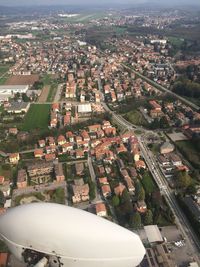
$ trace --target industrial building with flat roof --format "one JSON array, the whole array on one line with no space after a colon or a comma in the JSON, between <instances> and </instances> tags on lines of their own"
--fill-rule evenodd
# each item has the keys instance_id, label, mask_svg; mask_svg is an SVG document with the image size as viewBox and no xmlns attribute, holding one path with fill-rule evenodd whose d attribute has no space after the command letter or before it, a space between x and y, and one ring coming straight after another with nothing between
<instances>
[{"instance_id":1,"label":"industrial building with flat roof","mask_svg":"<svg viewBox=\"0 0 200 267\"><path fill-rule=\"evenodd\" d=\"M28 91L29 87L28 85L1 85L0 88L0 101L4 101L9 99L9 98L14 96L17 93L21 93L19 94L26 93Z\"/></svg>"},{"instance_id":2,"label":"industrial building with flat roof","mask_svg":"<svg viewBox=\"0 0 200 267\"><path fill-rule=\"evenodd\" d=\"M29 102L25 102L21 101L22 102L11 102L11 105L7 108L6 109L8 113L13 113L17 114L22 113L22 112L27 113L30 107L30 103Z\"/></svg>"},{"instance_id":3,"label":"industrial building with flat roof","mask_svg":"<svg viewBox=\"0 0 200 267\"><path fill-rule=\"evenodd\" d=\"M91 113L92 111L91 104L80 104L82 105L78 105L78 113Z\"/></svg>"}]
</instances>

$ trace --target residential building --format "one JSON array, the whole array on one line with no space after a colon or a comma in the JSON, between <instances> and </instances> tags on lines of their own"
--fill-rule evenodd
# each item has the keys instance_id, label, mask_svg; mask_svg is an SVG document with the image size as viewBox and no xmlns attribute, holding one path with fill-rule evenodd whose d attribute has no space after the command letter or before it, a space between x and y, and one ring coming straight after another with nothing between
<instances>
[{"instance_id":1,"label":"residential building","mask_svg":"<svg viewBox=\"0 0 200 267\"><path fill-rule=\"evenodd\" d=\"M147 206L144 200L139 200L141 201L137 201L137 211L141 213L145 213L147 210Z\"/></svg>"},{"instance_id":2,"label":"residential building","mask_svg":"<svg viewBox=\"0 0 200 267\"><path fill-rule=\"evenodd\" d=\"M22 188L26 188L27 186L27 173L24 169L20 169L18 172L17 179L17 187L18 189Z\"/></svg>"},{"instance_id":3,"label":"residential building","mask_svg":"<svg viewBox=\"0 0 200 267\"><path fill-rule=\"evenodd\" d=\"M45 159L47 162L50 161L54 161L56 159L56 155L54 153L50 153L45 155Z\"/></svg>"},{"instance_id":4,"label":"residential building","mask_svg":"<svg viewBox=\"0 0 200 267\"><path fill-rule=\"evenodd\" d=\"M63 171L63 167L61 163L57 163L59 164L55 164L54 167L54 168L56 179L57 182L61 182L65 180L65 177Z\"/></svg>"},{"instance_id":5,"label":"residential building","mask_svg":"<svg viewBox=\"0 0 200 267\"><path fill-rule=\"evenodd\" d=\"M96 210L96 214L101 217L106 217L107 216L107 212L106 205L103 203L97 203L95 206Z\"/></svg>"},{"instance_id":6,"label":"residential building","mask_svg":"<svg viewBox=\"0 0 200 267\"><path fill-rule=\"evenodd\" d=\"M136 169L139 169L137 170L142 169L146 169L146 165L144 161L143 160L139 160L135 162Z\"/></svg>"},{"instance_id":7,"label":"residential building","mask_svg":"<svg viewBox=\"0 0 200 267\"><path fill-rule=\"evenodd\" d=\"M19 153L13 153L9 155L9 159L10 163L14 164L18 164L19 159L20 161L20 157Z\"/></svg>"},{"instance_id":8,"label":"residential building","mask_svg":"<svg viewBox=\"0 0 200 267\"><path fill-rule=\"evenodd\" d=\"M89 131L90 133L95 132L97 132L101 130L101 125L99 124L94 125L88 126Z\"/></svg>"},{"instance_id":9,"label":"residential building","mask_svg":"<svg viewBox=\"0 0 200 267\"><path fill-rule=\"evenodd\" d=\"M66 142L66 140L64 136L63 135L59 135L57 141L59 146L61 146L65 144Z\"/></svg>"},{"instance_id":10,"label":"residential building","mask_svg":"<svg viewBox=\"0 0 200 267\"><path fill-rule=\"evenodd\" d=\"M110 185L106 184L104 186L103 184L101 188L103 196L107 198L108 197L111 195L111 190Z\"/></svg>"},{"instance_id":11,"label":"residential building","mask_svg":"<svg viewBox=\"0 0 200 267\"><path fill-rule=\"evenodd\" d=\"M51 162L38 161L31 164L28 164L27 169L27 171L31 181L32 182L36 184L46 183L50 181L51 179L52 174L54 169L53 163Z\"/></svg>"},{"instance_id":12,"label":"residential building","mask_svg":"<svg viewBox=\"0 0 200 267\"><path fill-rule=\"evenodd\" d=\"M69 152L73 150L73 144L69 142L68 142L62 145L62 152L65 153Z\"/></svg>"},{"instance_id":13,"label":"residential building","mask_svg":"<svg viewBox=\"0 0 200 267\"><path fill-rule=\"evenodd\" d=\"M8 134L17 135L18 131L18 129L16 128L9 128L8 132L10 133Z\"/></svg>"},{"instance_id":14,"label":"residential building","mask_svg":"<svg viewBox=\"0 0 200 267\"><path fill-rule=\"evenodd\" d=\"M45 146L45 140L39 140L38 143L40 148L44 148Z\"/></svg>"},{"instance_id":15,"label":"residential building","mask_svg":"<svg viewBox=\"0 0 200 267\"><path fill-rule=\"evenodd\" d=\"M10 195L10 182L3 179L3 181L0 185L0 189L3 193L5 197L9 197Z\"/></svg>"},{"instance_id":16,"label":"residential building","mask_svg":"<svg viewBox=\"0 0 200 267\"><path fill-rule=\"evenodd\" d=\"M34 157L36 158L40 158L41 159L44 155L43 149L35 149L34 152Z\"/></svg>"},{"instance_id":17,"label":"residential building","mask_svg":"<svg viewBox=\"0 0 200 267\"><path fill-rule=\"evenodd\" d=\"M182 166L183 165L182 162L181 158L176 154L175 153L171 153L173 154L170 154L170 159L173 165L176 166Z\"/></svg>"},{"instance_id":18,"label":"residential building","mask_svg":"<svg viewBox=\"0 0 200 267\"><path fill-rule=\"evenodd\" d=\"M90 200L89 199L89 185L87 184L83 184L85 185L74 185L72 186L73 190L72 202L75 204L78 203L86 201Z\"/></svg>"},{"instance_id":19,"label":"residential building","mask_svg":"<svg viewBox=\"0 0 200 267\"><path fill-rule=\"evenodd\" d=\"M121 196L123 192L126 188L122 183L118 183L120 184L118 186L114 188L115 195L120 196Z\"/></svg>"}]
</instances>

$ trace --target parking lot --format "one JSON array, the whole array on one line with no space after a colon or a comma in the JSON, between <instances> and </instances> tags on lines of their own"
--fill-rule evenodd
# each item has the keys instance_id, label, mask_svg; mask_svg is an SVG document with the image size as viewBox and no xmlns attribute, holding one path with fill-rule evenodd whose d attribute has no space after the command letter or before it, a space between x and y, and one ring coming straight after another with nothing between
<instances>
[{"instance_id":1,"label":"parking lot","mask_svg":"<svg viewBox=\"0 0 200 267\"><path fill-rule=\"evenodd\" d=\"M178 230L176 226L169 226L160 228L161 230L162 236L166 238L167 242L167 246L172 256L179 267L184 267L188 266L188 263L192 260L191 255L190 249L187 243L188 242L185 242L184 238L181 233L180 230Z\"/></svg>"}]
</instances>

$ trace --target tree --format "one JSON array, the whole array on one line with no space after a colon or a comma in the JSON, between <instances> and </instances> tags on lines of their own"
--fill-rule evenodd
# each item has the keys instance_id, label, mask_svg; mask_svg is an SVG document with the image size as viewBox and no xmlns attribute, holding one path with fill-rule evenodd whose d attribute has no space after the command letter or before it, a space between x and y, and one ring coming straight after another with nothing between
<instances>
[{"instance_id":1,"label":"tree","mask_svg":"<svg viewBox=\"0 0 200 267\"><path fill-rule=\"evenodd\" d=\"M187 188L187 193L193 195L195 195L197 191L197 189L194 183L192 184L190 184Z\"/></svg>"},{"instance_id":2,"label":"tree","mask_svg":"<svg viewBox=\"0 0 200 267\"><path fill-rule=\"evenodd\" d=\"M145 199L145 192L143 187L141 185L140 191L138 196L138 200L140 200L140 201Z\"/></svg>"},{"instance_id":3,"label":"tree","mask_svg":"<svg viewBox=\"0 0 200 267\"><path fill-rule=\"evenodd\" d=\"M121 203L127 203L125 202L130 201L130 197L128 192L125 188L125 190L123 190L121 197Z\"/></svg>"},{"instance_id":4,"label":"tree","mask_svg":"<svg viewBox=\"0 0 200 267\"><path fill-rule=\"evenodd\" d=\"M137 212L132 216L131 221L131 227L134 227L132 228L137 229L141 227L141 214L140 216L139 212Z\"/></svg>"},{"instance_id":5,"label":"tree","mask_svg":"<svg viewBox=\"0 0 200 267\"><path fill-rule=\"evenodd\" d=\"M95 183L92 181L90 181L89 184L90 191L89 192L90 200L93 200L96 196Z\"/></svg>"},{"instance_id":6,"label":"tree","mask_svg":"<svg viewBox=\"0 0 200 267\"><path fill-rule=\"evenodd\" d=\"M153 224L153 215L151 210L149 209L148 209L144 216L144 225L149 225Z\"/></svg>"},{"instance_id":7,"label":"tree","mask_svg":"<svg viewBox=\"0 0 200 267\"><path fill-rule=\"evenodd\" d=\"M140 182L136 182L135 187L135 195L138 200L144 200L145 198L145 192L143 187Z\"/></svg>"},{"instance_id":8,"label":"tree","mask_svg":"<svg viewBox=\"0 0 200 267\"><path fill-rule=\"evenodd\" d=\"M169 128L169 124L167 119L166 116L163 116L160 120L160 128Z\"/></svg>"},{"instance_id":9,"label":"tree","mask_svg":"<svg viewBox=\"0 0 200 267\"><path fill-rule=\"evenodd\" d=\"M113 196L112 201L112 205L115 207L119 206L120 202L119 197L117 196Z\"/></svg>"},{"instance_id":10,"label":"tree","mask_svg":"<svg viewBox=\"0 0 200 267\"><path fill-rule=\"evenodd\" d=\"M2 191L0 189L0 206L3 207L6 201L5 197Z\"/></svg>"},{"instance_id":11,"label":"tree","mask_svg":"<svg viewBox=\"0 0 200 267\"><path fill-rule=\"evenodd\" d=\"M183 188L185 189L189 186L191 185L192 181L191 177L190 177L186 171L182 171L184 172L178 172L177 175L177 185L179 188Z\"/></svg>"},{"instance_id":12,"label":"tree","mask_svg":"<svg viewBox=\"0 0 200 267\"><path fill-rule=\"evenodd\" d=\"M28 96L24 93L22 95L22 100L25 102L29 102L30 100Z\"/></svg>"}]
</instances>

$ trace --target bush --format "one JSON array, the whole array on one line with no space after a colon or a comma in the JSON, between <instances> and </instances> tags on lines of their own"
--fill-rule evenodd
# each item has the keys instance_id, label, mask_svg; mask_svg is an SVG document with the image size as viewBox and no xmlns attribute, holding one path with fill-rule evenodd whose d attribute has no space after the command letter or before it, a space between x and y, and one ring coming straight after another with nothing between
<instances>
[{"instance_id":1,"label":"bush","mask_svg":"<svg viewBox=\"0 0 200 267\"><path fill-rule=\"evenodd\" d=\"M91 200L95 199L96 195L95 184L93 181L90 181L89 183L90 193L89 191L90 200Z\"/></svg>"}]
</instances>

